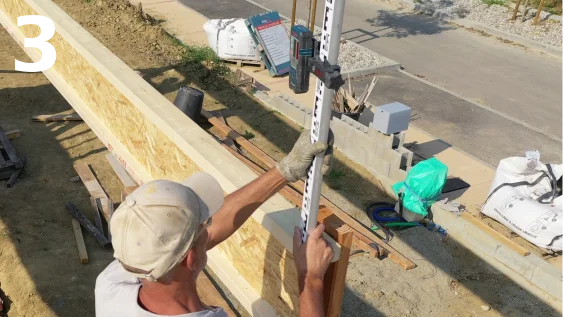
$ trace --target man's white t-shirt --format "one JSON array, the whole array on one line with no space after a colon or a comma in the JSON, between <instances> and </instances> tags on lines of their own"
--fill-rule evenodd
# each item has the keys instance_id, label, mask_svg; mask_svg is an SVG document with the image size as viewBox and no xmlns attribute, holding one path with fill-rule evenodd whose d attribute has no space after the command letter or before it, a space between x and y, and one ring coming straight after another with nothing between
<instances>
[{"instance_id":1,"label":"man's white t-shirt","mask_svg":"<svg viewBox=\"0 0 563 317\"><path fill-rule=\"evenodd\" d=\"M138 293L141 285L141 281L126 271L116 259L99 275L96 281L95 292L95 301L96 317L154 317L161 316L147 311L140 307L138 303ZM227 317L226 311L219 307L214 307L213 310L209 310L179 315L175 315L178 317Z\"/></svg>"}]
</instances>

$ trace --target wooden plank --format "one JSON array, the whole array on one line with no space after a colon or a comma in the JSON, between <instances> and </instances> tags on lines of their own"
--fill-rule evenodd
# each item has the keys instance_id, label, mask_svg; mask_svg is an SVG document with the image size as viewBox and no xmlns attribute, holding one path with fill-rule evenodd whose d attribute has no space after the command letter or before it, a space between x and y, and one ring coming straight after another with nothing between
<instances>
[{"instance_id":1,"label":"wooden plank","mask_svg":"<svg viewBox=\"0 0 563 317\"><path fill-rule=\"evenodd\" d=\"M90 197L90 202L92 207L94 220L95 225L98 230L103 235L104 235L104 231L101 219L100 210L101 209L102 209L101 201L99 201L99 198Z\"/></svg>"},{"instance_id":2,"label":"wooden plank","mask_svg":"<svg viewBox=\"0 0 563 317\"><path fill-rule=\"evenodd\" d=\"M67 121L83 121L79 114L75 113L71 113L73 114L55 114L39 115L35 115L32 117L32 121L37 122L46 122Z\"/></svg>"},{"instance_id":3,"label":"wooden plank","mask_svg":"<svg viewBox=\"0 0 563 317\"><path fill-rule=\"evenodd\" d=\"M340 314L345 288L345 283L350 253L352 245L353 233L353 229L343 222L325 207L319 210L319 213L324 213L328 215L323 221L326 227L326 232L336 241L341 245L341 249L340 258L337 262L331 263L325 275L324 286L325 284L324 294L325 316L330 317L338 317Z\"/></svg>"},{"instance_id":4,"label":"wooden plank","mask_svg":"<svg viewBox=\"0 0 563 317\"><path fill-rule=\"evenodd\" d=\"M0 22L34 62L41 59L41 54L36 48L24 47L24 38L35 38L39 32L37 26L26 25L19 27L15 26L16 17L26 15L40 15L50 18L55 24L56 33L49 41L57 51L57 63L42 73L46 76L139 185L158 178L180 181L199 171L206 172L216 178L226 193L230 193L242 187L254 179L255 175L248 167L228 153L205 131L187 117L168 100L93 37L56 5L50 1L28 0L0 1ZM225 274L220 277L237 298L253 298L253 302L246 300L245 308L255 316L291 315L292 300L298 295L297 281L293 279L293 263L290 256L293 246L293 227L299 223L299 214L294 206L277 193L257 209L246 225L245 229L259 235L259 247L242 249L234 242L243 237L243 233L236 233L224 243L218 245L210 255L210 260L221 255L223 270L235 271L237 275ZM278 252L284 256L278 258L281 275L276 276L265 261L247 259L266 259L264 252ZM241 293L239 278L253 287ZM271 285L279 285L280 277L284 287L282 293ZM340 250L337 243L329 238L338 255ZM262 311L256 307L271 307ZM241 264L236 259L245 259ZM262 313L273 310L273 314Z\"/></svg>"},{"instance_id":5,"label":"wooden plank","mask_svg":"<svg viewBox=\"0 0 563 317\"><path fill-rule=\"evenodd\" d=\"M21 133L19 129L14 130L8 131L7 130L6 134L10 140L14 139L21 136Z\"/></svg>"},{"instance_id":6,"label":"wooden plank","mask_svg":"<svg viewBox=\"0 0 563 317\"><path fill-rule=\"evenodd\" d=\"M228 126L212 114L202 109L201 114L215 127L225 136L233 140L259 160L265 164L269 167L274 167L277 162L267 155L242 136Z\"/></svg>"},{"instance_id":7,"label":"wooden plank","mask_svg":"<svg viewBox=\"0 0 563 317\"><path fill-rule=\"evenodd\" d=\"M125 169L114 156L110 153L105 156L107 160L110 164L112 168L117 175L120 180L125 187L131 187L138 186L138 185L130 176Z\"/></svg>"},{"instance_id":8,"label":"wooden plank","mask_svg":"<svg viewBox=\"0 0 563 317\"><path fill-rule=\"evenodd\" d=\"M77 209L75 205L70 202L66 202L65 206L68 212L95 238L102 247L107 247L110 243L105 237L87 218L84 214Z\"/></svg>"},{"instance_id":9,"label":"wooden plank","mask_svg":"<svg viewBox=\"0 0 563 317\"><path fill-rule=\"evenodd\" d=\"M80 224L74 217L72 220L72 224L74 235L77 245L78 253L80 261L83 264L88 264L89 261L87 251L84 240Z\"/></svg>"},{"instance_id":10,"label":"wooden plank","mask_svg":"<svg viewBox=\"0 0 563 317\"><path fill-rule=\"evenodd\" d=\"M215 286L208 277L206 272L203 272L198 275L196 284L199 297L200 297L201 301L207 305L218 307L222 307L226 313L228 317L235 317L237 316L225 299L219 292Z\"/></svg>"},{"instance_id":11,"label":"wooden plank","mask_svg":"<svg viewBox=\"0 0 563 317\"><path fill-rule=\"evenodd\" d=\"M74 164L74 168L90 194L94 198L104 198L108 197L104 190L92 172L90 168L87 164L81 162Z\"/></svg>"},{"instance_id":12,"label":"wooden plank","mask_svg":"<svg viewBox=\"0 0 563 317\"><path fill-rule=\"evenodd\" d=\"M114 212L114 204L112 200L108 198L107 199L101 198L100 199L102 204L106 206L108 214L104 215L106 219L107 226L107 230L108 232L107 237L110 242L112 241L110 226L110 221L112 216Z\"/></svg>"},{"instance_id":13,"label":"wooden plank","mask_svg":"<svg viewBox=\"0 0 563 317\"><path fill-rule=\"evenodd\" d=\"M523 256L526 256L530 254L530 251L523 247L519 245L494 229L490 227L485 223L475 217L471 215L466 212L461 213L461 218L469 222L482 230L488 234L500 243L512 249L519 254Z\"/></svg>"},{"instance_id":14,"label":"wooden plank","mask_svg":"<svg viewBox=\"0 0 563 317\"><path fill-rule=\"evenodd\" d=\"M378 258L380 256L379 252L379 248L378 246L373 244L374 243L368 244L361 240L355 235L354 236L353 241L353 245L352 249L355 250L360 250L364 252L369 253L370 257Z\"/></svg>"}]
</instances>

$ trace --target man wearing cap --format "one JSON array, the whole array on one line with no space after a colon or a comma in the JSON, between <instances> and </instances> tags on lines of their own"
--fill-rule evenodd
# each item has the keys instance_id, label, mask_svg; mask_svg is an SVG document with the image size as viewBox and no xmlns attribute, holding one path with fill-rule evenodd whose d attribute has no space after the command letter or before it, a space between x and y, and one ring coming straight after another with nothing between
<instances>
[{"instance_id":1,"label":"man wearing cap","mask_svg":"<svg viewBox=\"0 0 563 317\"><path fill-rule=\"evenodd\" d=\"M315 155L327 150L327 143L310 144L310 131L304 130L290 153L273 168L245 186L224 198L220 185L213 177L205 173L197 173L180 183L164 180L154 180L143 185L130 194L114 213L110 223L115 260L98 276L95 291L96 317L129 317L170 316L193 317L227 317L225 311L219 307L210 307L200 301L196 286L197 275L205 268L207 260L206 252L232 235L251 215L263 203L287 184L303 178ZM323 317L322 299L323 277L333 256L332 250L327 241L322 238L324 227L320 225L310 235L306 243L302 245L300 229L296 227L294 235L294 256L298 273L300 292L300 316ZM331 154L325 155L325 173L329 168Z\"/></svg>"}]
</instances>

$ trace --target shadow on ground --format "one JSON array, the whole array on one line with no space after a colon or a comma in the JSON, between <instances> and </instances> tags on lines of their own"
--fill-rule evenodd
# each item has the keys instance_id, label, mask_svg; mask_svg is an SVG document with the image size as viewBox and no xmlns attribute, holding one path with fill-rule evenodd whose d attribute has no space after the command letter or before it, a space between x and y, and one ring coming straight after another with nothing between
<instances>
[{"instance_id":1,"label":"shadow on ground","mask_svg":"<svg viewBox=\"0 0 563 317\"><path fill-rule=\"evenodd\" d=\"M360 29L352 29L342 32L342 36L359 44L373 40L382 37L391 37L399 39L411 36L424 35L432 35L455 29L453 26L439 19L409 12L403 12L378 10L376 17L365 20L375 29L370 30Z\"/></svg>"}]
</instances>

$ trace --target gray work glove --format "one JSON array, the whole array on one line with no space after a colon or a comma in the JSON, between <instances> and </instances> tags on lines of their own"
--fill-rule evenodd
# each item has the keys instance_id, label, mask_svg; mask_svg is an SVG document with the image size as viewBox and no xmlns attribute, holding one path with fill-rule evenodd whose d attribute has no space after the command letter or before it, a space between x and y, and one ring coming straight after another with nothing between
<instances>
[{"instance_id":1,"label":"gray work glove","mask_svg":"<svg viewBox=\"0 0 563 317\"><path fill-rule=\"evenodd\" d=\"M277 169L284 178L290 182L294 182L306 176L307 169L311 164L315 156L320 153L326 151L323 161L322 174L327 175L330 171L332 163L332 146L322 142L316 142L315 144L311 144L310 137L310 130L304 130L301 134L290 153L280 161L277 164ZM332 145L332 138L329 134L329 144Z\"/></svg>"}]
</instances>

